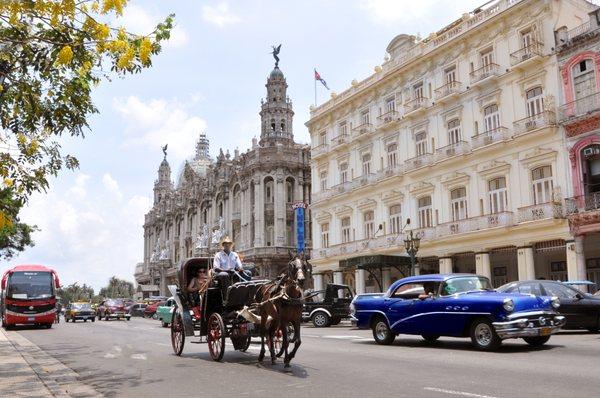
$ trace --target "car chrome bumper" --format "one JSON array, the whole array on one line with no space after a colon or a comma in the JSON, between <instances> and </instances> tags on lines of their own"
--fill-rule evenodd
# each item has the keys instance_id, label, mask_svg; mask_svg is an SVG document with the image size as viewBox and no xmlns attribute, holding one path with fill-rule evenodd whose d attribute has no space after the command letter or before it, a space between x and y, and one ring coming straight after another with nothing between
<instances>
[{"instance_id":1,"label":"car chrome bumper","mask_svg":"<svg viewBox=\"0 0 600 398\"><path fill-rule=\"evenodd\" d=\"M538 313L532 313L522 314L523 316L519 317L519 314L513 314L514 319L504 322L494 322L493 325L498 336L502 339L543 336L548 336L559 331L561 327L565 325L566 321L564 316L546 312L540 312Z\"/></svg>"}]
</instances>

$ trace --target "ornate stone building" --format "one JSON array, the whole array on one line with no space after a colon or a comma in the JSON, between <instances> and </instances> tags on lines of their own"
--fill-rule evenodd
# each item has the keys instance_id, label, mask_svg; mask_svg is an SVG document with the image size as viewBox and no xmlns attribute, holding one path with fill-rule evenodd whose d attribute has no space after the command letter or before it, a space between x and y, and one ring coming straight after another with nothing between
<instances>
[{"instance_id":1,"label":"ornate stone building","mask_svg":"<svg viewBox=\"0 0 600 398\"><path fill-rule=\"evenodd\" d=\"M311 182L310 173L310 147L294 142L292 102L287 95L288 85L282 72L277 65L267 78L267 98L261 101L261 131L260 140L253 139L251 149L244 153L235 150L233 156L221 149L215 162L209 157L209 141L204 134L200 135L193 160L186 161L174 185L166 155L159 167L157 180L154 185L154 205L145 217L144 232L144 261L136 266L135 277L140 291L146 295L159 293L166 294L166 286L175 281L177 265L186 258L214 253L222 236L226 234L232 237L236 245L235 249L245 261L255 263L260 274L266 278L275 275L288 263L290 250L294 250L296 243L295 220L291 205L295 202L309 202ZM307 250L310 250L310 215L306 214Z\"/></svg>"}]
</instances>

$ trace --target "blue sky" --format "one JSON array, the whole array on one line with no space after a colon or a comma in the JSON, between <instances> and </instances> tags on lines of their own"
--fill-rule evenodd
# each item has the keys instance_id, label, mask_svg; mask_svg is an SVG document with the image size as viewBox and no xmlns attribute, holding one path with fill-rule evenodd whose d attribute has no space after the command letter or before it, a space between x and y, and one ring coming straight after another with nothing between
<instances>
[{"instance_id":1,"label":"blue sky","mask_svg":"<svg viewBox=\"0 0 600 398\"><path fill-rule=\"evenodd\" d=\"M313 67L317 69L333 91L342 92L354 78L360 80L372 74L374 66L382 64L386 46L394 36L401 33L428 35L485 2L469 0L355 0L287 1L247 0L241 1L131 0L121 21L131 32L146 33L164 16L175 12L177 25L170 41L153 61L153 67L138 75L102 83L95 91L94 100L101 113L93 116L85 140L63 140L63 148L79 158L82 167L74 172L64 172L52 182L48 193L34 196L22 214L22 221L39 225L42 230L34 235L36 245L0 267L26 263L41 263L56 267L64 283L87 283L99 290L112 274L133 281L134 266L143 256L143 215L150 209L153 183L162 155L160 146L169 143L169 160L174 175L186 158L192 156L195 141L200 132L206 132L211 142L211 153L215 156L220 148L245 151L250 145L252 136L258 136L260 99L264 97L266 79L274 64L269 48L273 44L282 44L280 67L286 76L295 112L294 131L297 141L308 142L309 136L304 124L309 119L309 107L314 101ZM324 88L318 87L319 104L330 96Z\"/></svg>"}]
</instances>

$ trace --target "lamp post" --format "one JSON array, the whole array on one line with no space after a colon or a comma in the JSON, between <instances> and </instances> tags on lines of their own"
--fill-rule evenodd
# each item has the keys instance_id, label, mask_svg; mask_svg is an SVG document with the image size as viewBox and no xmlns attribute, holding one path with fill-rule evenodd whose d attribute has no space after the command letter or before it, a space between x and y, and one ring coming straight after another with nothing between
<instances>
[{"instance_id":1,"label":"lamp post","mask_svg":"<svg viewBox=\"0 0 600 398\"><path fill-rule=\"evenodd\" d=\"M416 255L418 251L420 244L421 239L419 235L413 236L413 231L410 229L409 233L404 241L407 254L410 256L411 264L411 276L420 275L419 266L416 262Z\"/></svg>"}]
</instances>

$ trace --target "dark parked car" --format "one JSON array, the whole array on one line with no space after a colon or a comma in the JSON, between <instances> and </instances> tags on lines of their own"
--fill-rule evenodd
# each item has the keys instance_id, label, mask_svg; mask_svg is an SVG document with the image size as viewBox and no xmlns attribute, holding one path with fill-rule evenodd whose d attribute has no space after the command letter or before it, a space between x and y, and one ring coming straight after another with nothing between
<instances>
[{"instance_id":1,"label":"dark parked car","mask_svg":"<svg viewBox=\"0 0 600 398\"><path fill-rule=\"evenodd\" d=\"M566 317L566 324L562 329L585 329L595 332L599 331L600 327L600 297L585 293L578 290L561 282L546 280L534 280L530 281L522 281L512 282L502 286L497 290L503 292L516 292L526 294L533 294L537 296L555 296L559 298L561 304L558 311Z\"/></svg>"},{"instance_id":2,"label":"dark parked car","mask_svg":"<svg viewBox=\"0 0 600 398\"><path fill-rule=\"evenodd\" d=\"M143 317L144 315L144 311L147 306L147 304L141 303L137 303L133 305L132 306L129 312L130 315L136 317Z\"/></svg>"},{"instance_id":3,"label":"dark parked car","mask_svg":"<svg viewBox=\"0 0 600 398\"><path fill-rule=\"evenodd\" d=\"M100 320L103 318L107 321L111 318L115 318L119 319L124 318L129 321L131 317L131 315L125 311L125 303L120 299L105 299L98 305L97 312L98 319Z\"/></svg>"},{"instance_id":4,"label":"dark parked car","mask_svg":"<svg viewBox=\"0 0 600 398\"><path fill-rule=\"evenodd\" d=\"M327 284L326 289L308 293L305 297L305 302L302 315L303 321L311 321L315 327L326 327L339 324L342 319L350 318L350 304L354 296L352 291L347 285Z\"/></svg>"}]
</instances>

